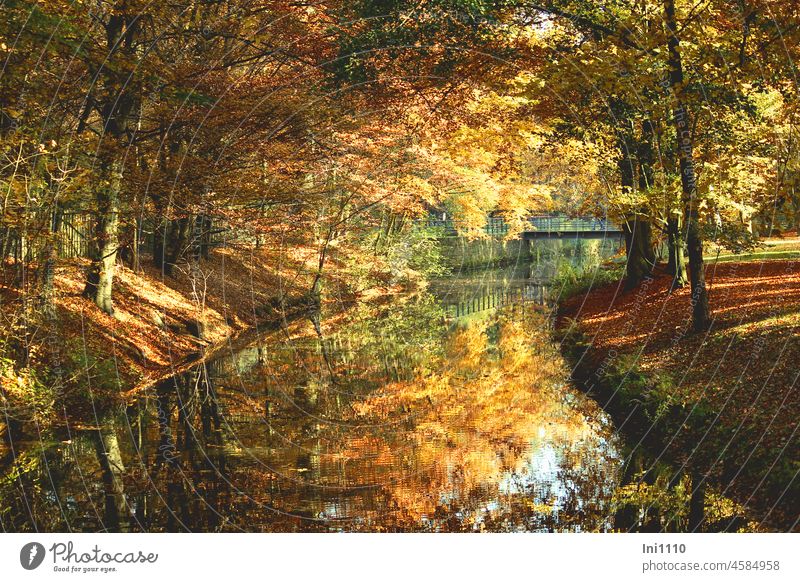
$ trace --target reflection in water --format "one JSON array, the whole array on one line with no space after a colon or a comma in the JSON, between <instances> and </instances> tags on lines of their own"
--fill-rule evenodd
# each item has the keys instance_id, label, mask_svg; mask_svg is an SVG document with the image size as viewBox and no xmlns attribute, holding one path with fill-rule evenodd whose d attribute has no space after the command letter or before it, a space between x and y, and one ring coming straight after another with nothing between
<instances>
[{"instance_id":1,"label":"reflection in water","mask_svg":"<svg viewBox=\"0 0 800 582\"><path fill-rule=\"evenodd\" d=\"M441 299L423 296L403 298L381 308L358 307L349 321L330 334L310 322L300 322L283 331L263 337L159 386L155 394L118 414L106 413L95 427L11 451L1 450L0 524L4 530L161 531L581 531L685 529L689 526L691 479L650 464L639 452L628 454L608 418L593 401L567 384L569 373L549 337L548 318L519 303L465 319L447 320ZM717 499L720 515L735 515L736 509Z\"/></svg>"},{"instance_id":2,"label":"reflection in water","mask_svg":"<svg viewBox=\"0 0 800 582\"><path fill-rule=\"evenodd\" d=\"M94 431L93 438L95 442L96 452L100 467L105 496L105 527L108 531L123 532L129 531L129 516L128 505L126 500L123 479L125 468L119 443L118 432L115 415L111 414L101 420L98 430Z\"/></svg>"},{"instance_id":3,"label":"reflection in water","mask_svg":"<svg viewBox=\"0 0 800 582\"><path fill-rule=\"evenodd\" d=\"M442 530L509 529L602 529L609 526L606 516L619 462L608 423L590 401L560 387L565 373L544 334L541 320L508 315L475 323L447 334L434 349L406 344L399 347L393 335L340 334L329 340L298 340L272 347L269 358L261 363L253 357L219 360L208 373L216 381L225 424L221 451L231 470L226 481L228 495L239 498L243 511L233 512L215 506L207 508L233 519L226 527L250 529Z\"/></svg>"},{"instance_id":4,"label":"reflection in water","mask_svg":"<svg viewBox=\"0 0 800 582\"><path fill-rule=\"evenodd\" d=\"M516 260L504 268L485 269L480 271L460 271L448 277L432 281L430 289L441 301L450 315L456 317L466 316L521 301L532 302L553 308L558 302L562 289L553 283L554 278L568 270L576 273L591 272L599 267L604 260L616 254L619 249L620 241L615 239L555 239L538 241L531 246L529 260Z\"/></svg>"}]
</instances>

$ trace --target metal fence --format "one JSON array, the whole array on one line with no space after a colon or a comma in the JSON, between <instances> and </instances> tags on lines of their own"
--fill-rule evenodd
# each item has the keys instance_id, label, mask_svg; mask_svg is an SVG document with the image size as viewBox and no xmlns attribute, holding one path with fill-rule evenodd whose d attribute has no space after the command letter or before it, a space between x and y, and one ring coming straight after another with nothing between
<instances>
[{"instance_id":1,"label":"metal fence","mask_svg":"<svg viewBox=\"0 0 800 582\"><path fill-rule=\"evenodd\" d=\"M58 253L61 258L65 258L88 257L90 250L90 242L92 235L92 215L85 213L69 212L62 215L58 239Z\"/></svg>"},{"instance_id":2,"label":"metal fence","mask_svg":"<svg viewBox=\"0 0 800 582\"><path fill-rule=\"evenodd\" d=\"M94 222L94 214L83 211L63 211L57 221L58 225L54 242L55 249L59 257L64 259L77 258L86 258L90 256ZM43 248L49 236L40 230L36 231L32 228L26 233L15 227L2 228L0 224L0 259L12 258L16 261L33 260ZM128 215L120 218L122 222L122 232L127 233L130 240L123 238L120 242L120 246L130 248L135 245L139 255L152 249L159 220L153 217L144 218ZM223 246L232 239L232 231L217 218L215 224L205 235L204 244L214 247ZM190 238L197 236L197 229L193 229Z\"/></svg>"},{"instance_id":3,"label":"metal fence","mask_svg":"<svg viewBox=\"0 0 800 582\"><path fill-rule=\"evenodd\" d=\"M574 218L558 215L534 216L527 219L526 231L557 234L561 233L604 232L614 233L620 232L620 228L614 223L603 218L585 217ZM456 236L464 222L454 220L450 218L438 219L433 216L415 221L417 227L441 229L446 236ZM501 217L488 217L482 230L489 236L507 236L509 229L508 223Z\"/></svg>"},{"instance_id":4,"label":"metal fence","mask_svg":"<svg viewBox=\"0 0 800 582\"><path fill-rule=\"evenodd\" d=\"M438 219L430 218L415 221L416 225L421 227L442 229L447 236L454 236L458 234L458 227L465 223L458 221L451 219ZM499 217L489 217L486 223L482 229L485 233L491 236L506 236L510 228L503 218Z\"/></svg>"},{"instance_id":5,"label":"metal fence","mask_svg":"<svg viewBox=\"0 0 800 582\"><path fill-rule=\"evenodd\" d=\"M570 232L595 232L618 231L618 227L606 219L590 217L575 218L571 218L564 216L539 216L528 219L533 230L543 232L551 232L555 233Z\"/></svg>"},{"instance_id":6,"label":"metal fence","mask_svg":"<svg viewBox=\"0 0 800 582\"><path fill-rule=\"evenodd\" d=\"M518 303L532 303L545 306L549 304L549 287L543 284L528 283L524 287L508 288L498 288L463 301L448 304L445 308L449 316L457 318Z\"/></svg>"}]
</instances>

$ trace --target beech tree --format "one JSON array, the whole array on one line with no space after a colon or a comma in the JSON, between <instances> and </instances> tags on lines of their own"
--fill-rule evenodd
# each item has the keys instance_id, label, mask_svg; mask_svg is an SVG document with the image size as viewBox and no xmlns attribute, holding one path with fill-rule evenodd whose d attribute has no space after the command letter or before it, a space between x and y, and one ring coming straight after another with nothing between
<instances>
[{"instance_id":1,"label":"beech tree","mask_svg":"<svg viewBox=\"0 0 800 582\"><path fill-rule=\"evenodd\" d=\"M725 159L726 153L719 146L718 120L736 108L746 111L763 96L764 84L752 67L749 49L757 36L765 43L774 42L774 30L753 15L768 7L745 4L740 30L712 3L697 5L672 2L655 3L603 4L571 1L524 3L521 18L538 26L540 41L552 51L554 58L536 73L545 91L552 88L554 96L546 101L562 104L562 111L550 104L549 114L572 123L574 135L617 144L616 203L629 199L620 215L627 233L629 285L634 286L653 264L649 232L653 224L663 224L670 250L669 266L678 287L683 281L681 253L685 244L688 253L694 329L705 330L710 322L703 258L705 237L718 237L719 225L737 227L721 209L731 200L726 191L708 195L715 176L708 164ZM669 192L675 175L680 178L680 217L674 213L674 198ZM686 72L686 51L691 55L691 71ZM658 197L665 202L659 206L652 203ZM733 66L726 70L721 64L728 62ZM698 171L698 153L703 166Z\"/></svg>"},{"instance_id":2,"label":"beech tree","mask_svg":"<svg viewBox=\"0 0 800 582\"><path fill-rule=\"evenodd\" d=\"M665 241L676 288L684 284L683 251L688 251L695 329L705 329L710 319L704 275L704 243L745 244L749 227L772 226L771 214L797 217L795 124L796 88L786 81L790 66L779 48L771 1L740 2L736 18L726 18L723 3L692 4L681 0L613 3L566 0L547 2L331 2L310 6L274 1L186 2L162 6L128 0L82 5L55 0L12 3L2 26L8 73L3 78L4 183L9 187L2 230L4 251L20 254L16 278L22 280L27 256L41 271L42 290L50 286L60 215L86 212L92 223L84 294L106 313L113 313L114 265L120 258L140 267L141 241L152 233L151 261L167 277L191 268L207 253L212 232L228 228L250 233L260 243L288 232L320 248L321 270L349 226L355 229L349 245L375 225L397 224L433 205L451 205L475 233L487 213L501 213L517 232L530 212L549 208L611 216L623 225L628 253L626 285L634 288L655 266L655 247ZM23 91L15 91L11 77L22 78L29 71Z\"/></svg>"}]
</instances>

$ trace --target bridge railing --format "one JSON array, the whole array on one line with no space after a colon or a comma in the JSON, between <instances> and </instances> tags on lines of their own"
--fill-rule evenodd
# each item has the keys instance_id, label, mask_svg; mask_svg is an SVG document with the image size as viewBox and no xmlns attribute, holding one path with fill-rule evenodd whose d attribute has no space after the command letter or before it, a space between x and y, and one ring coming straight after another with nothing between
<instances>
[{"instance_id":1,"label":"bridge railing","mask_svg":"<svg viewBox=\"0 0 800 582\"><path fill-rule=\"evenodd\" d=\"M457 318L518 303L533 303L538 305L547 306L550 300L549 287L543 284L536 284L530 283L523 287L509 288L495 288L454 303L446 303L445 308L450 317Z\"/></svg>"},{"instance_id":2,"label":"bridge railing","mask_svg":"<svg viewBox=\"0 0 800 582\"><path fill-rule=\"evenodd\" d=\"M435 219L430 218L414 221L419 226L429 228L436 228L443 229L449 235L453 235L457 234L458 228L461 222L450 219ZM501 218L494 217L490 217L487 221L483 228L485 233L492 236L504 236L508 234L509 228L508 224Z\"/></svg>"},{"instance_id":3,"label":"bridge railing","mask_svg":"<svg viewBox=\"0 0 800 582\"><path fill-rule=\"evenodd\" d=\"M619 227L607 219L590 217L578 218L572 218L564 216L535 216L528 219L531 231L544 233L583 232L620 232ZM451 218L439 219L430 217L414 221L418 226L443 229L446 235L452 236L457 234L460 222ZM491 236L506 236L509 231L509 226L502 217L489 217L483 229L485 233Z\"/></svg>"},{"instance_id":4,"label":"bridge railing","mask_svg":"<svg viewBox=\"0 0 800 582\"><path fill-rule=\"evenodd\" d=\"M533 217L529 219L530 224L536 231L551 232L591 232L614 231L619 229L604 218L572 218L556 216L544 216L542 217Z\"/></svg>"}]
</instances>

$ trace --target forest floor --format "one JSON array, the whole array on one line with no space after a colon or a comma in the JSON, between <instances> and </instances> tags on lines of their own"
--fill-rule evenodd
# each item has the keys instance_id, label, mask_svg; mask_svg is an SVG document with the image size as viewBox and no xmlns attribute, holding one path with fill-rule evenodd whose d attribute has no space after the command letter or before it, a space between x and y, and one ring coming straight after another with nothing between
<instances>
[{"instance_id":1,"label":"forest floor","mask_svg":"<svg viewBox=\"0 0 800 582\"><path fill-rule=\"evenodd\" d=\"M32 345L31 364L32 369L62 372L64 384L89 386L98 393L131 394L177 372L230 337L264 322L264 306L274 302L281 291L289 299L302 296L310 287L312 275L308 265L312 260L299 252L291 259L267 249L214 249L209 258L200 261L199 268L191 275L187 266L177 268L172 276L165 276L143 256L143 265L137 272L119 262L116 269L113 297L115 316L106 315L81 295L87 262L81 259L61 260L55 275L56 318L36 326L24 322L23 296L18 286L0 284L0 315L5 326L18 328ZM197 320L204 321L202 339L198 337ZM35 309L34 300L28 299L29 309Z\"/></svg>"},{"instance_id":2,"label":"forest floor","mask_svg":"<svg viewBox=\"0 0 800 582\"><path fill-rule=\"evenodd\" d=\"M703 471L719 474L727 492L746 505L758 506L758 514L784 527L797 528L800 459L799 452L800 397L797 386L800 357L800 263L796 259L740 262L707 263L707 279L713 323L706 333L691 333L689 286L670 292L671 277L660 271L636 290L624 294L621 285L611 284L574 297L562 303L560 328L576 325L589 348L586 354L599 377L615 367L639 371L651 380L639 395L639 401L657 400L656 407L680 404L683 410L703 410L711 420L699 435L688 423L679 424L669 436L669 446L684 451L684 461L692 465L692 455L702 459Z\"/></svg>"}]
</instances>

